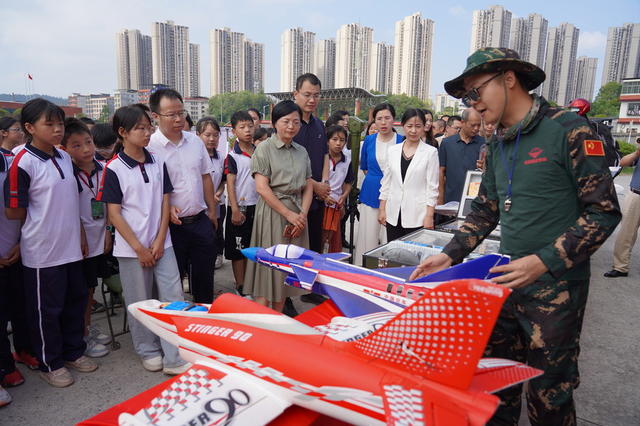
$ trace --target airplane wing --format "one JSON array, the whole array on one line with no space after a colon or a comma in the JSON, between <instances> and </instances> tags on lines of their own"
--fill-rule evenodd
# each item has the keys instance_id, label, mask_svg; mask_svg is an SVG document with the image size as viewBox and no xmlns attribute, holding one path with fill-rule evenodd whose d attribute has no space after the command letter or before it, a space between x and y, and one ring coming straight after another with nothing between
<instances>
[{"instance_id":1,"label":"airplane wing","mask_svg":"<svg viewBox=\"0 0 640 426\"><path fill-rule=\"evenodd\" d=\"M310 291L317 277L318 272L312 269L308 268L292 263L291 262L291 267L300 284L301 287Z\"/></svg>"},{"instance_id":2,"label":"airplane wing","mask_svg":"<svg viewBox=\"0 0 640 426\"><path fill-rule=\"evenodd\" d=\"M345 260L350 258L351 254L343 252L340 252L336 253L329 253L321 254L319 255L327 259L331 259L339 261Z\"/></svg>"},{"instance_id":3,"label":"airplane wing","mask_svg":"<svg viewBox=\"0 0 640 426\"><path fill-rule=\"evenodd\" d=\"M512 360L493 358L483 358L479 361L477 369L474 375L469 389L472 390L494 393L513 385L518 384L542 374L542 371Z\"/></svg>"},{"instance_id":4,"label":"airplane wing","mask_svg":"<svg viewBox=\"0 0 640 426\"><path fill-rule=\"evenodd\" d=\"M497 254L489 254L451 267L441 271L433 273L407 283L418 283L441 282L463 279L472 279L489 280L499 274L490 274L489 271L493 267L509 263L510 259L508 256Z\"/></svg>"},{"instance_id":5,"label":"airplane wing","mask_svg":"<svg viewBox=\"0 0 640 426\"><path fill-rule=\"evenodd\" d=\"M248 425L265 424L278 417L289 407L290 403L272 394L258 385L247 382L238 377L222 372L205 361L196 363L187 371L90 419L83 421L80 425L119 425L123 426L196 424L201 425Z\"/></svg>"}]
</instances>

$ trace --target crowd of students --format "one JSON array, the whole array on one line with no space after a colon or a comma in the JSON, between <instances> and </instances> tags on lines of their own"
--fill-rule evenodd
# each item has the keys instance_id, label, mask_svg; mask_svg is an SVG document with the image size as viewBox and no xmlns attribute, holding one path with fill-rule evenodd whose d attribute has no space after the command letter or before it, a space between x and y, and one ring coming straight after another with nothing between
<instances>
[{"instance_id":1,"label":"crowd of students","mask_svg":"<svg viewBox=\"0 0 640 426\"><path fill-rule=\"evenodd\" d=\"M116 258L122 297L127 304L152 298L168 301L184 300L182 280L188 274L193 302L210 303L214 300L214 270L222 265L222 256L231 261L237 294L251 296L258 303L289 314L296 313L288 298L296 295L318 303L317 298L283 285L283 274L251 263L242 255L242 248L290 243L321 251L341 251L350 244L344 239L345 203L358 178L351 165L347 111L336 111L324 124L315 115L322 85L313 73L299 76L292 101L283 101L273 107L270 130L261 126L261 113L255 109L235 112L231 117L232 143L226 150L220 143L221 125L211 116L192 124L179 93L171 89L159 89L151 95L149 105L137 104L118 108L109 124L95 124L89 119L66 118L63 109L41 98L25 103L19 119L3 118L0 122L1 149L0 180L4 188L0 220L0 407L12 401L5 388L25 382L15 363L38 369L43 380L55 387L69 386L75 381L70 369L87 373L99 368L94 358L107 355L110 337L91 324L91 312L95 310L94 291L100 278L109 278L109 262ZM449 168L481 168L477 150L467 148L480 130L476 117L442 117L434 122L432 112L415 108L405 111L401 119L404 137L394 131L395 108L387 102L374 107L361 150L360 169L364 174L359 199L359 229L355 243L356 257L386 241L420 228L433 228L443 180L450 181ZM135 351L145 369L172 375L183 373L190 365L181 359L177 350L130 317L130 329ZM442 158L450 151L466 160L462 165ZM13 353L8 339L7 323L12 327ZM469 121L470 132L458 133Z\"/></svg>"}]
</instances>

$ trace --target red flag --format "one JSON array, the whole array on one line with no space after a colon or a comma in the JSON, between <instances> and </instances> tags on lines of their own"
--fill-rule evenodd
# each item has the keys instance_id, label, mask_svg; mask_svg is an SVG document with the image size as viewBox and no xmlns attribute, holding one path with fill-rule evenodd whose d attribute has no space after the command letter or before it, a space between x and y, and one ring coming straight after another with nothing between
<instances>
[{"instance_id":1,"label":"red flag","mask_svg":"<svg viewBox=\"0 0 640 426\"><path fill-rule=\"evenodd\" d=\"M587 156L605 156L604 146L602 141L598 140L584 140L584 151Z\"/></svg>"},{"instance_id":2,"label":"red flag","mask_svg":"<svg viewBox=\"0 0 640 426\"><path fill-rule=\"evenodd\" d=\"M28 73L28 78L29 80L33 80L33 77L29 74Z\"/></svg>"}]
</instances>

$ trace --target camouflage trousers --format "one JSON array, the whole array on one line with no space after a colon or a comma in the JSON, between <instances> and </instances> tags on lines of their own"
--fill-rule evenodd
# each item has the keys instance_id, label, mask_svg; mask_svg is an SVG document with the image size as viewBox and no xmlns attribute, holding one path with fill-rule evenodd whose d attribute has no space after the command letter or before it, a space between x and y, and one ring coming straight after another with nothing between
<instances>
[{"instance_id":1,"label":"camouflage trousers","mask_svg":"<svg viewBox=\"0 0 640 426\"><path fill-rule=\"evenodd\" d=\"M528 414L531 425L556 425L569 426L577 424L573 394L579 383L578 360L580 335L588 293L589 280L574 281L539 281L514 291L505 302L485 351L485 356L516 360L542 370L544 374L526 383L526 395ZM502 403L488 425L517 425L521 411L522 385L512 387L498 393Z\"/></svg>"}]
</instances>

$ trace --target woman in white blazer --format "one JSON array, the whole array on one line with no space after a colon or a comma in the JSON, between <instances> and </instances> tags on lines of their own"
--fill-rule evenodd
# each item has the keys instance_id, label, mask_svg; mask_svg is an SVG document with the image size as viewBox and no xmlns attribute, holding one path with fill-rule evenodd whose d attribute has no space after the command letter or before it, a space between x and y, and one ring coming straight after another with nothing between
<instances>
[{"instance_id":1,"label":"woman in white blazer","mask_svg":"<svg viewBox=\"0 0 640 426\"><path fill-rule=\"evenodd\" d=\"M426 120L425 114L420 109L409 109L404 114L401 122L406 138L403 143L390 147L388 151L388 160L383 171L380 194L379 223L386 226L387 236L388 241L394 240L418 229L423 228L434 229L434 213L438 195L439 163L437 149L421 140Z\"/></svg>"}]
</instances>

